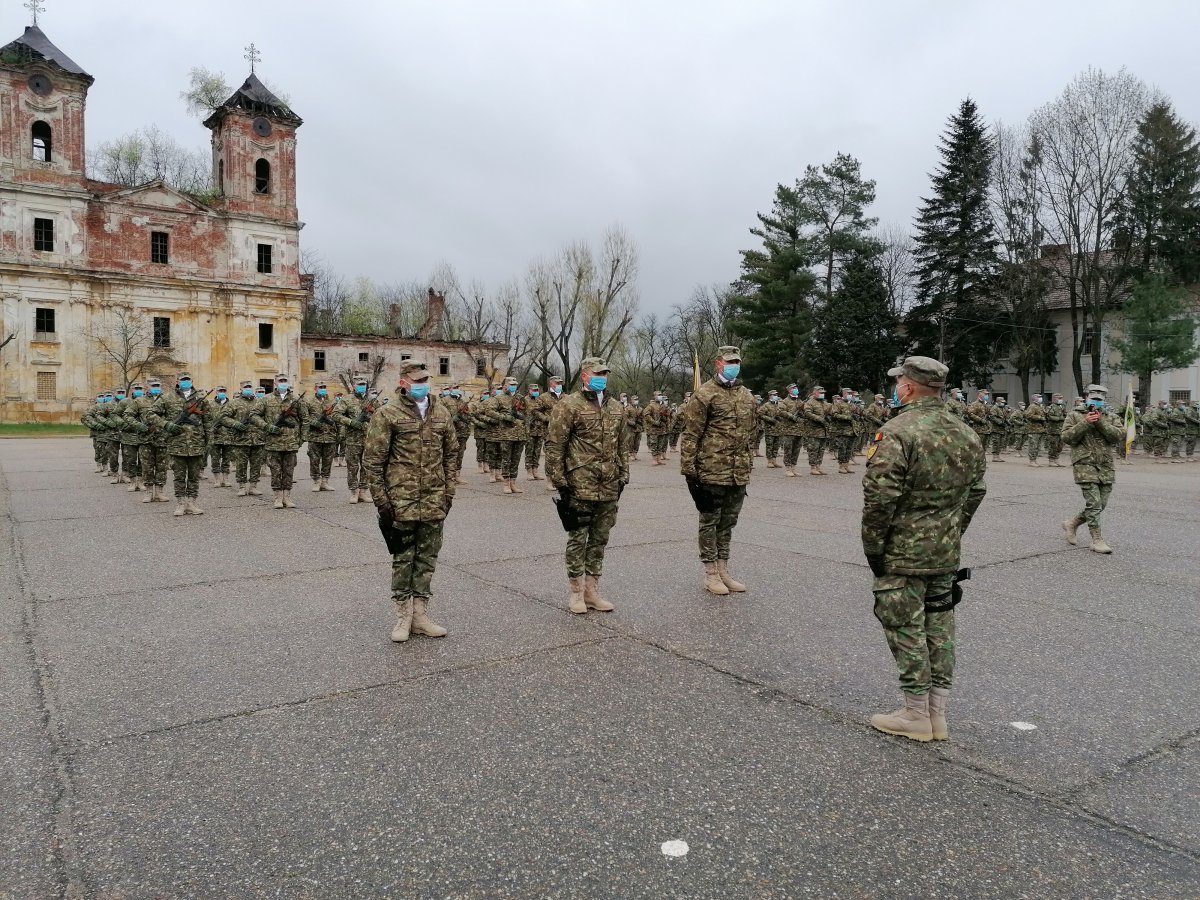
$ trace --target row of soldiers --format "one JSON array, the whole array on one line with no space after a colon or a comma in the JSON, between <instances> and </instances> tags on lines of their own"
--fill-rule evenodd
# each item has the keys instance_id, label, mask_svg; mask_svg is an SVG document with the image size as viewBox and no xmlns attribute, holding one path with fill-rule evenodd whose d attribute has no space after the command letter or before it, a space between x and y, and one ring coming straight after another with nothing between
<instances>
[{"instance_id":1,"label":"row of soldiers","mask_svg":"<svg viewBox=\"0 0 1200 900\"><path fill-rule=\"evenodd\" d=\"M759 433L765 440L767 468L779 468L778 456L782 453L782 465L788 477L799 477L796 468L801 450L806 449L811 475L825 475L824 459L827 449L836 455L840 474L852 474L854 459L887 419L890 411L881 394L874 395L872 403L867 404L856 390L844 388L827 401L825 386L815 385L803 399L798 386L791 383L782 396L774 389L758 405Z\"/></svg>"},{"instance_id":2,"label":"row of soldiers","mask_svg":"<svg viewBox=\"0 0 1200 900\"><path fill-rule=\"evenodd\" d=\"M1190 404L1184 400L1178 400L1172 403L1162 399L1157 405L1149 406L1143 411L1133 409L1139 442L1145 453L1151 454L1156 462L1165 463L1169 461L1173 463L1196 462L1195 450L1200 439L1200 400ZM1123 420L1126 413L1124 409L1120 413Z\"/></svg>"}]
</instances>

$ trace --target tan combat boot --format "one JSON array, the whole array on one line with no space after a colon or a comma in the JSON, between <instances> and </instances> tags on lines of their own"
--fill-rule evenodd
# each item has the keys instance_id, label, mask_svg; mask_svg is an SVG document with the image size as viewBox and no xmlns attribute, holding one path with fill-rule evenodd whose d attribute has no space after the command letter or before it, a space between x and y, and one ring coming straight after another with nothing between
<instances>
[{"instance_id":1,"label":"tan combat boot","mask_svg":"<svg viewBox=\"0 0 1200 900\"><path fill-rule=\"evenodd\" d=\"M947 688L932 687L929 696L929 712L932 736L934 741L939 741L948 739L948 728L946 720L946 709L950 692Z\"/></svg>"},{"instance_id":2,"label":"tan combat boot","mask_svg":"<svg viewBox=\"0 0 1200 900\"><path fill-rule=\"evenodd\" d=\"M141 502L146 503L154 502L156 490L157 490L152 484L147 490L146 496L142 498Z\"/></svg>"},{"instance_id":3,"label":"tan combat boot","mask_svg":"<svg viewBox=\"0 0 1200 900\"><path fill-rule=\"evenodd\" d=\"M240 497L244 497L248 495L247 488L245 484L240 484L236 496Z\"/></svg>"},{"instance_id":4,"label":"tan combat boot","mask_svg":"<svg viewBox=\"0 0 1200 900\"><path fill-rule=\"evenodd\" d=\"M584 580L583 576L568 578L569 588L568 608L571 613L576 614L587 614L587 607L584 597Z\"/></svg>"},{"instance_id":5,"label":"tan combat boot","mask_svg":"<svg viewBox=\"0 0 1200 900\"><path fill-rule=\"evenodd\" d=\"M1090 549L1094 552L1102 554L1111 554L1112 551L1103 538L1099 527L1089 528L1091 539L1091 544Z\"/></svg>"},{"instance_id":6,"label":"tan combat boot","mask_svg":"<svg viewBox=\"0 0 1200 900\"><path fill-rule=\"evenodd\" d=\"M1083 519L1078 516L1074 518L1062 521L1062 526L1066 534L1066 539L1069 544L1073 546L1077 545L1077 530L1083 523Z\"/></svg>"},{"instance_id":7,"label":"tan combat boot","mask_svg":"<svg viewBox=\"0 0 1200 900\"><path fill-rule=\"evenodd\" d=\"M284 508L296 508L296 504L291 499L291 490L286 490L282 492Z\"/></svg>"},{"instance_id":8,"label":"tan combat boot","mask_svg":"<svg viewBox=\"0 0 1200 900\"><path fill-rule=\"evenodd\" d=\"M504 480L499 470L491 470L491 479L493 483L502 483Z\"/></svg>"},{"instance_id":9,"label":"tan combat boot","mask_svg":"<svg viewBox=\"0 0 1200 900\"><path fill-rule=\"evenodd\" d=\"M283 491L278 491L278 490L274 492L274 498L273 509L284 509Z\"/></svg>"},{"instance_id":10,"label":"tan combat boot","mask_svg":"<svg viewBox=\"0 0 1200 900\"><path fill-rule=\"evenodd\" d=\"M785 466L785 473L786 477L799 477L794 467Z\"/></svg>"},{"instance_id":11,"label":"tan combat boot","mask_svg":"<svg viewBox=\"0 0 1200 900\"><path fill-rule=\"evenodd\" d=\"M311 489L310 489L312 493L317 493L321 491L321 482L320 478L314 478L313 481L313 485Z\"/></svg>"},{"instance_id":12,"label":"tan combat boot","mask_svg":"<svg viewBox=\"0 0 1200 900\"><path fill-rule=\"evenodd\" d=\"M585 580L584 599L587 608L602 612L614 611L614 606L609 602L601 597L599 593L599 576L588 575Z\"/></svg>"},{"instance_id":13,"label":"tan combat boot","mask_svg":"<svg viewBox=\"0 0 1200 900\"><path fill-rule=\"evenodd\" d=\"M813 475L824 476L826 474L820 466L811 467L810 472Z\"/></svg>"},{"instance_id":14,"label":"tan combat boot","mask_svg":"<svg viewBox=\"0 0 1200 900\"><path fill-rule=\"evenodd\" d=\"M256 481L251 483L247 492L248 496L262 496L262 491L258 487L258 482Z\"/></svg>"},{"instance_id":15,"label":"tan combat boot","mask_svg":"<svg viewBox=\"0 0 1200 900\"><path fill-rule=\"evenodd\" d=\"M767 468L779 468L778 463L774 459L768 458L766 465Z\"/></svg>"},{"instance_id":16,"label":"tan combat boot","mask_svg":"<svg viewBox=\"0 0 1200 900\"><path fill-rule=\"evenodd\" d=\"M523 489L520 487L515 479L510 479L508 483L510 490L510 492L514 494L523 493Z\"/></svg>"},{"instance_id":17,"label":"tan combat boot","mask_svg":"<svg viewBox=\"0 0 1200 900\"><path fill-rule=\"evenodd\" d=\"M188 498L186 502L186 513L192 515L204 515L204 510L197 506L197 498Z\"/></svg>"},{"instance_id":18,"label":"tan combat boot","mask_svg":"<svg viewBox=\"0 0 1200 900\"><path fill-rule=\"evenodd\" d=\"M535 473L533 469L527 469L527 481L535 481L539 480Z\"/></svg>"},{"instance_id":19,"label":"tan combat boot","mask_svg":"<svg viewBox=\"0 0 1200 900\"><path fill-rule=\"evenodd\" d=\"M424 598L413 598L412 633L436 638L446 636L448 630L429 619L426 613L428 600Z\"/></svg>"},{"instance_id":20,"label":"tan combat boot","mask_svg":"<svg viewBox=\"0 0 1200 900\"><path fill-rule=\"evenodd\" d=\"M362 493L356 490L351 492L351 496L348 502L351 504L356 504L360 503L361 499L360 494Z\"/></svg>"},{"instance_id":21,"label":"tan combat boot","mask_svg":"<svg viewBox=\"0 0 1200 900\"><path fill-rule=\"evenodd\" d=\"M391 641L399 643L405 642L409 639L413 616L413 604L411 600L394 600L397 612L397 619L391 634Z\"/></svg>"},{"instance_id":22,"label":"tan combat boot","mask_svg":"<svg viewBox=\"0 0 1200 900\"><path fill-rule=\"evenodd\" d=\"M839 464L838 474L853 474L846 463Z\"/></svg>"},{"instance_id":23,"label":"tan combat boot","mask_svg":"<svg viewBox=\"0 0 1200 900\"><path fill-rule=\"evenodd\" d=\"M136 492L142 490L141 483L141 478L132 478L130 485L127 489L127 492Z\"/></svg>"},{"instance_id":24,"label":"tan combat boot","mask_svg":"<svg viewBox=\"0 0 1200 900\"><path fill-rule=\"evenodd\" d=\"M731 592L735 593L746 592L746 585L737 581L730 576L728 566L728 560L718 560L716 564L719 577L726 588Z\"/></svg>"},{"instance_id":25,"label":"tan combat boot","mask_svg":"<svg viewBox=\"0 0 1200 900\"><path fill-rule=\"evenodd\" d=\"M173 516L177 517L181 517L187 514L187 504L185 499L177 499L175 510L173 512Z\"/></svg>"},{"instance_id":26,"label":"tan combat boot","mask_svg":"<svg viewBox=\"0 0 1200 900\"><path fill-rule=\"evenodd\" d=\"M506 494L510 494L514 493L514 492L511 486L512 483L508 480L504 480L502 488L502 492Z\"/></svg>"},{"instance_id":27,"label":"tan combat boot","mask_svg":"<svg viewBox=\"0 0 1200 900\"><path fill-rule=\"evenodd\" d=\"M371 503L372 501L368 490L364 488L358 491L359 501L361 503Z\"/></svg>"},{"instance_id":28,"label":"tan combat boot","mask_svg":"<svg viewBox=\"0 0 1200 900\"><path fill-rule=\"evenodd\" d=\"M721 578L717 566L716 562L704 563L705 577L704 589L708 592L715 595L722 596L728 595L730 591Z\"/></svg>"},{"instance_id":29,"label":"tan combat boot","mask_svg":"<svg viewBox=\"0 0 1200 900\"><path fill-rule=\"evenodd\" d=\"M934 739L930 719L928 696L904 693L904 706L890 714L876 714L871 717L870 724L876 729L886 733L904 737L921 742L927 742Z\"/></svg>"}]
</instances>

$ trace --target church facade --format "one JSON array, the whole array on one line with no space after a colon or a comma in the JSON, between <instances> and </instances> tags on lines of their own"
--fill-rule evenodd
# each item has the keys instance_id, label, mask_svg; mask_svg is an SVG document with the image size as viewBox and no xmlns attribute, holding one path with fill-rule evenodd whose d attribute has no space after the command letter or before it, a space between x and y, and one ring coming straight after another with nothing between
<instances>
[{"instance_id":1,"label":"church facade","mask_svg":"<svg viewBox=\"0 0 1200 900\"><path fill-rule=\"evenodd\" d=\"M211 131L214 192L202 197L184 194L161 182L128 187L88 179L85 163L85 107L93 79L34 26L0 50L0 343L12 336L0 352L0 422L74 422L98 392L154 375L167 378L186 368L203 388L250 379L267 383L278 371L298 376L301 368L301 324L307 296L299 271L299 221L296 200L296 134L303 121L253 75L203 123Z\"/></svg>"}]
</instances>

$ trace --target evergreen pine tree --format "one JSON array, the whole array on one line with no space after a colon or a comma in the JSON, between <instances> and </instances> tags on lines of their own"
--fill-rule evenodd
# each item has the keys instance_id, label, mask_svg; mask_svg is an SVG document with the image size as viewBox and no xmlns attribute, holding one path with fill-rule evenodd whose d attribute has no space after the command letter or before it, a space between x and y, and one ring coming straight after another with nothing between
<instances>
[{"instance_id":1,"label":"evergreen pine tree","mask_svg":"<svg viewBox=\"0 0 1200 900\"><path fill-rule=\"evenodd\" d=\"M1195 338L1197 321L1191 310L1186 290L1169 286L1163 275L1153 274L1138 281L1123 308L1123 334L1111 339L1110 346L1121 355L1117 369L1139 376L1139 397L1146 403L1151 396L1151 381L1154 373L1191 366L1200 356L1200 347Z\"/></svg>"},{"instance_id":2,"label":"evergreen pine tree","mask_svg":"<svg viewBox=\"0 0 1200 900\"><path fill-rule=\"evenodd\" d=\"M988 194L994 150L993 142L973 100L967 98L952 117L938 147L941 160L932 178L933 195L923 200L917 219L914 252L917 302L908 317L908 331L918 352L940 358L950 367L952 380L964 379L987 385L1002 347L1005 332L991 296L997 263L997 243L988 207Z\"/></svg>"}]
</instances>

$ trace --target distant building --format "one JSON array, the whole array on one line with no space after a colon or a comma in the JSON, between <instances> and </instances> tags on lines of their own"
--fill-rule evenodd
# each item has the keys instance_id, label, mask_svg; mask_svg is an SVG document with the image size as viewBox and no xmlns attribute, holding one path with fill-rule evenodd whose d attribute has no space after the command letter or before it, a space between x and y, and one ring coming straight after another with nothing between
<instances>
[{"instance_id":1,"label":"distant building","mask_svg":"<svg viewBox=\"0 0 1200 900\"><path fill-rule=\"evenodd\" d=\"M204 124L211 130L214 194L204 197L188 196L160 182L131 187L92 181L85 172L85 105L93 79L34 26L0 50L0 338L16 336L0 353L0 421L74 421L99 390L122 386L126 376L120 355L147 362L145 375L170 376L185 366L203 388L250 378L266 382L279 372L299 372L301 323L306 297L299 270L299 222L296 204L296 133L303 121L252 74Z\"/></svg>"}]
</instances>

